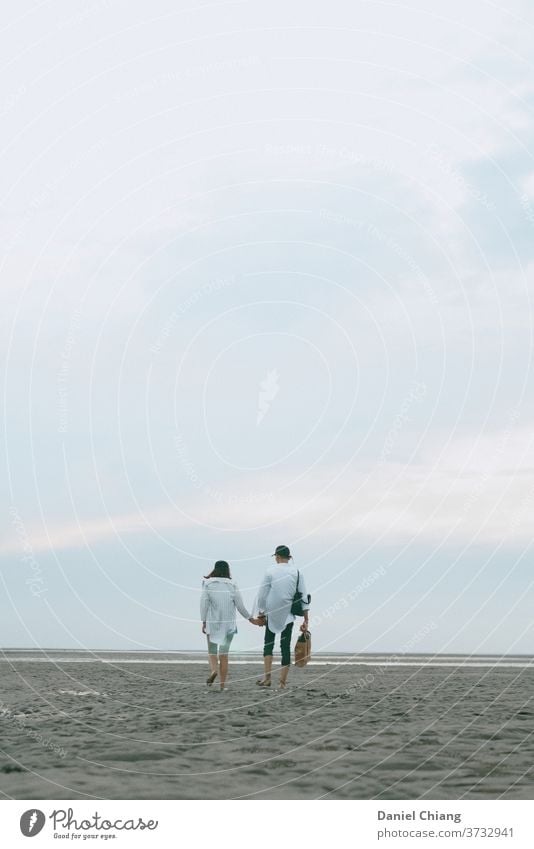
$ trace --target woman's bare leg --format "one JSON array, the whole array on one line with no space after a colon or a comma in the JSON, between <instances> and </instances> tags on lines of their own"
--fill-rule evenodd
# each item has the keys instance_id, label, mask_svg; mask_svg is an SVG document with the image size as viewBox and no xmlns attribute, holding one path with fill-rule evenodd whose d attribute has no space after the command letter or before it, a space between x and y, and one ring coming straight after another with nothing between
<instances>
[{"instance_id":1,"label":"woman's bare leg","mask_svg":"<svg viewBox=\"0 0 534 849\"><path fill-rule=\"evenodd\" d=\"M224 689L228 671L228 655L220 654L219 657L219 666L220 686L221 691Z\"/></svg>"},{"instance_id":2,"label":"woman's bare leg","mask_svg":"<svg viewBox=\"0 0 534 849\"><path fill-rule=\"evenodd\" d=\"M218 672L217 655L209 653L209 636L208 639L208 657L210 669L210 680L212 677L214 681L217 676Z\"/></svg>"}]
</instances>

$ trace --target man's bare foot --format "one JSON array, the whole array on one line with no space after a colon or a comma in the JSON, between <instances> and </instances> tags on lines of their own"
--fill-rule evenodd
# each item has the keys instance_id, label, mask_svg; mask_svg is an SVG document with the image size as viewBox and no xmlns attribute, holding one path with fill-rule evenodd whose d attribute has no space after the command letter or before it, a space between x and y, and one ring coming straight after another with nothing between
<instances>
[{"instance_id":1,"label":"man's bare foot","mask_svg":"<svg viewBox=\"0 0 534 849\"><path fill-rule=\"evenodd\" d=\"M269 678L265 678L257 681L256 682L257 686L266 688L271 686L271 679Z\"/></svg>"},{"instance_id":2,"label":"man's bare foot","mask_svg":"<svg viewBox=\"0 0 534 849\"><path fill-rule=\"evenodd\" d=\"M213 684L218 674L216 670L210 674L206 681L207 685L210 686Z\"/></svg>"}]
</instances>

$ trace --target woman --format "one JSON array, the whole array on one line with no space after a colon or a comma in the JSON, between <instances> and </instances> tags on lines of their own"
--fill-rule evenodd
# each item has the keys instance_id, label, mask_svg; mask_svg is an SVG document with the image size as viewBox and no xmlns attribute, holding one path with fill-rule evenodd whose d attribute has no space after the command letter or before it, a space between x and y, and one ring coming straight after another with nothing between
<instances>
[{"instance_id":1,"label":"woman","mask_svg":"<svg viewBox=\"0 0 534 849\"><path fill-rule=\"evenodd\" d=\"M211 672L207 680L207 685L212 685L219 674L220 690L224 691L228 668L228 654L233 637L237 631L236 622L236 607L242 616L254 624L259 624L248 612L236 583L231 578L229 563L225 561L217 561L213 569L203 582L200 605L202 625L202 632L207 635L208 647L208 656Z\"/></svg>"}]
</instances>

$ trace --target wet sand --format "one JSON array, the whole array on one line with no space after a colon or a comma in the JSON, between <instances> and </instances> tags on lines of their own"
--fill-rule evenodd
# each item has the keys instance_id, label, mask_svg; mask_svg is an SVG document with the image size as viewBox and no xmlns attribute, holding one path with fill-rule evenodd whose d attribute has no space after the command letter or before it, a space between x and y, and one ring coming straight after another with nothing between
<instances>
[{"instance_id":1,"label":"wet sand","mask_svg":"<svg viewBox=\"0 0 534 849\"><path fill-rule=\"evenodd\" d=\"M363 665L317 665L291 671L288 690L260 690L254 683L262 668L256 663L234 664L226 693L206 687L207 663L178 663L167 655L142 657L143 662L125 662L126 655L101 655L106 662L85 662L74 654L69 662L46 662L15 653L0 661L2 688L0 711L0 788L3 798L320 799L447 799L534 799L534 667L526 668L527 658L516 666L465 666L453 659L450 666L422 666L420 657L413 666L379 666L373 657Z\"/></svg>"}]
</instances>

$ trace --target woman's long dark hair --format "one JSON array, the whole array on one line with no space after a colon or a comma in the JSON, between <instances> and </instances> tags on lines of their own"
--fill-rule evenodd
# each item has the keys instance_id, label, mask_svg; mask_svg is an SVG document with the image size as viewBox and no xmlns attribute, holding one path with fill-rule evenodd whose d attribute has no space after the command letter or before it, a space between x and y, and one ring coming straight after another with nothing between
<instances>
[{"instance_id":1,"label":"woman's long dark hair","mask_svg":"<svg viewBox=\"0 0 534 849\"><path fill-rule=\"evenodd\" d=\"M209 575L205 576L206 579L211 578L226 578L230 579L231 577L229 564L225 561L217 561L215 564L213 569Z\"/></svg>"}]
</instances>

